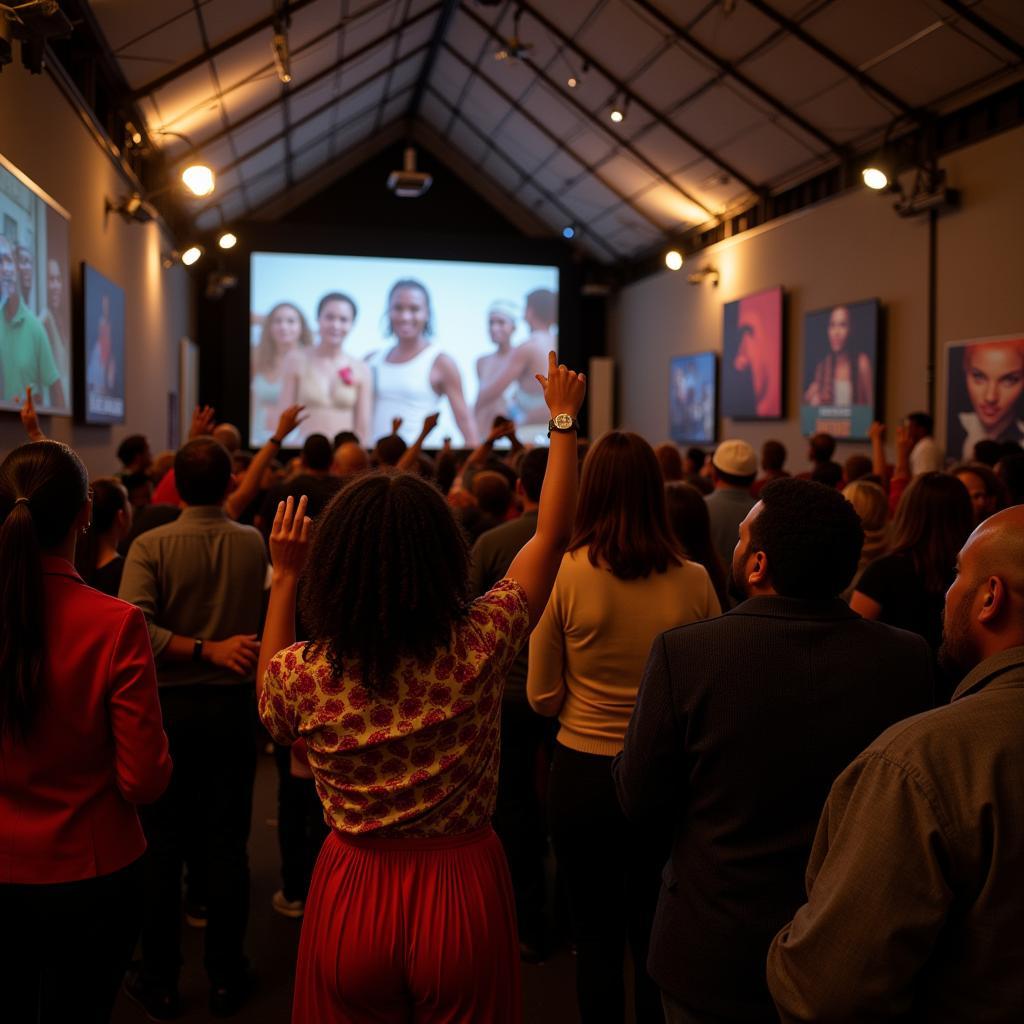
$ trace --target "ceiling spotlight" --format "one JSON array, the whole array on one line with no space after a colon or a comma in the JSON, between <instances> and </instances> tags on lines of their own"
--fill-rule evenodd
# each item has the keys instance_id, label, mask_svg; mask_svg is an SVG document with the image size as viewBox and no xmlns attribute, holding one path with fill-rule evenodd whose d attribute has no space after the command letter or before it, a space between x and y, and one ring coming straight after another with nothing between
<instances>
[{"instance_id":1,"label":"ceiling spotlight","mask_svg":"<svg viewBox=\"0 0 1024 1024\"><path fill-rule=\"evenodd\" d=\"M195 245L191 245L182 252L181 257L182 263L186 266L191 266L199 260L203 253L202 247Z\"/></svg>"},{"instance_id":2,"label":"ceiling spotlight","mask_svg":"<svg viewBox=\"0 0 1024 1024\"><path fill-rule=\"evenodd\" d=\"M225 250L233 248L237 243L237 236L228 230L219 236L218 240L218 244L220 248Z\"/></svg>"},{"instance_id":3,"label":"ceiling spotlight","mask_svg":"<svg viewBox=\"0 0 1024 1024\"><path fill-rule=\"evenodd\" d=\"M290 52L287 37L284 32L279 30L274 33L272 47L276 72L281 83L286 84L290 83L292 79L290 67Z\"/></svg>"},{"instance_id":4,"label":"ceiling spotlight","mask_svg":"<svg viewBox=\"0 0 1024 1024\"><path fill-rule=\"evenodd\" d=\"M215 176L213 170L205 164L194 164L187 167L182 171L181 178L186 188L194 195L198 197L202 197L212 194L215 188Z\"/></svg>"},{"instance_id":5,"label":"ceiling spotlight","mask_svg":"<svg viewBox=\"0 0 1024 1024\"><path fill-rule=\"evenodd\" d=\"M683 265L684 259L682 254L677 250L670 250L665 255L664 261L667 268L673 271L678 271Z\"/></svg>"},{"instance_id":6,"label":"ceiling spotlight","mask_svg":"<svg viewBox=\"0 0 1024 1024\"><path fill-rule=\"evenodd\" d=\"M570 240L574 238L576 234L576 229L574 225L567 225L562 230L562 234L563 238Z\"/></svg>"},{"instance_id":7,"label":"ceiling spotlight","mask_svg":"<svg viewBox=\"0 0 1024 1024\"><path fill-rule=\"evenodd\" d=\"M576 88L579 83L577 78L575 75L571 75L567 80L567 86L570 88Z\"/></svg>"},{"instance_id":8,"label":"ceiling spotlight","mask_svg":"<svg viewBox=\"0 0 1024 1024\"><path fill-rule=\"evenodd\" d=\"M624 110L619 105L614 105L609 115L611 121L617 124L622 122L625 118Z\"/></svg>"},{"instance_id":9,"label":"ceiling spotlight","mask_svg":"<svg viewBox=\"0 0 1024 1024\"><path fill-rule=\"evenodd\" d=\"M872 190L879 191L886 189L889 184L889 178L884 170L875 166L864 168L862 174L862 178L865 185Z\"/></svg>"}]
</instances>

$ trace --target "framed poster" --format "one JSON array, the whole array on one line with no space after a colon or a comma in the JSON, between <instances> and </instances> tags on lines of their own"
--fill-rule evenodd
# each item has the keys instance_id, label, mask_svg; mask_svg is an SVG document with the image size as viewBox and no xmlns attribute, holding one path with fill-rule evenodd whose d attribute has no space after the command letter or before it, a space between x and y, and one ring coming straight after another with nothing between
<instances>
[{"instance_id":1,"label":"framed poster","mask_svg":"<svg viewBox=\"0 0 1024 1024\"><path fill-rule=\"evenodd\" d=\"M125 422L125 294L123 289L87 264L83 263L83 325L82 336L84 340L84 398L83 421L90 424L120 424Z\"/></svg>"},{"instance_id":2,"label":"framed poster","mask_svg":"<svg viewBox=\"0 0 1024 1024\"><path fill-rule=\"evenodd\" d=\"M673 358L670 363L669 419L671 439L679 444L713 443L716 439L717 412L716 407L716 354L711 351Z\"/></svg>"},{"instance_id":3,"label":"framed poster","mask_svg":"<svg viewBox=\"0 0 1024 1024\"><path fill-rule=\"evenodd\" d=\"M849 440L867 440L870 425L876 417L878 386L880 304L877 298L830 307L805 314L804 322L802 392L800 410L801 427L804 437L823 432Z\"/></svg>"},{"instance_id":4,"label":"framed poster","mask_svg":"<svg viewBox=\"0 0 1024 1024\"><path fill-rule=\"evenodd\" d=\"M973 461L974 447L979 441L1024 443L1024 331L1018 334L947 343L946 349L946 418L945 447L947 456L957 461Z\"/></svg>"},{"instance_id":5,"label":"framed poster","mask_svg":"<svg viewBox=\"0 0 1024 1024\"><path fill-rule=\"evenodd\" d=\"M784 416L783 293L781 287L774 287L726 304L723 309L723 352L721 390L721 414L735 419L752 420L780 419Z\"/></svg>"}]
</instances>

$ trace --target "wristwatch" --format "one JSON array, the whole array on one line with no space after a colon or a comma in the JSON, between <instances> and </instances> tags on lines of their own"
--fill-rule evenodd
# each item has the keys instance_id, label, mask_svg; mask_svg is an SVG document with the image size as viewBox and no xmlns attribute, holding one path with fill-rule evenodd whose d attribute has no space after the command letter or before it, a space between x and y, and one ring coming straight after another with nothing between
<instances>
[{"instance_id":1,"label":"wristwatch","mask_svg":"<svg viewBox=\"0 0 1024 1024\"><path fill-rule=\"evenodd\" d=\"M282 440L275 436L268 439L268 443L273 444L280 448L283 444Z\"/></svg>"},{"instance_id":2,"label":"wristwatch","mask_svg":"<svg viewBox=\"0 0 1024 1024\"><path fill-rule=\"evenodd\" d=\"M204 641L201 639L196 639L194 642L192 657L193 662L201 662L203 659L203 653Z\"/></svg>"},{"instance_id":3,"label":"wristwatch","mask_svg":"<svg viewBox=\"0 0 1024 1024\"><path fill-rule=\"evenodd\" d=\"M578 432L578 421L572 416L566 413L560 413L550 420L548 426L548 437L552 432L559 433Z\"/></svg>"}]
</instances>

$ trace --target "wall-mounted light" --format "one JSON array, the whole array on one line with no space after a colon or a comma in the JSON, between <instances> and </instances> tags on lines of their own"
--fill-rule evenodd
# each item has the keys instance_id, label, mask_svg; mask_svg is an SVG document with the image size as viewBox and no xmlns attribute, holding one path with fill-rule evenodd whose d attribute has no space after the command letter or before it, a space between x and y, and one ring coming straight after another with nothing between
<instances>
[{"instance_id":1,"label":"wall-mounted light","mask_svg":"<svg viewBox=\"0 0 1024 1024\"><path fill-rule=\"evenodd\" d=\"M218 237L218 246L222 249L227 250L232 248L236 245L238 240L235 234L229 231L225 231Z\"/></svg>"},{"instance_id":2,"label":"wall-mounted light","mask_svg":"<svg viewBox=\"0 0 1024 1024\"><path fill-rule=\"evenodd\" d=\"M709 279L713 287L717 287L719 283L720 275L718 270L710 265L706 265L699 270L688 275L688 282L692 285L698 285Z\"/></svg>"},{"instance_id":3,"label":"wall-mounted light","mask_svg":"<svg viewBox=\"0 0 1024 1024\"><path fill-rule=\"evenodd\" d=\"M181 262L186 266L192 266L200 259L203 254L203 250L201 246L197 245L191 245L181 253Z\"/></svg>"},{"instance_id":4,"label":"wall-mounted light","mask_svg":"<svg viewBox=\"0 0 1024 1024\"><path fill-rule=\"evenodd\" d=\"M204 197L212 194L215 189L215 173L207 164L197 163L188 166L181 172L181 179L187 189L196 197Z\"/></svg>"},{"instance_id":5,"label":"wall-mounted light","mask_svg":"<svg viewBox=\"0 0 1024 1024\"><path fill-rule=\"evenodd\" d=\"M665 255L664 260L666 267L672 271L678 271L683 266L684 260L682 253L674 249L668 251Z\"/></svg>"}]
</instances>

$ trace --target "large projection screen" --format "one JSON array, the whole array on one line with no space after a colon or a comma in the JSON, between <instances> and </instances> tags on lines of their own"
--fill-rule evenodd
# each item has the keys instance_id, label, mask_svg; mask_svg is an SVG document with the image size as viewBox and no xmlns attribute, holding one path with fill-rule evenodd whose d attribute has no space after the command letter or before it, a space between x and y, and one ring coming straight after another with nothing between
<instances>
[{"instance_id":1,"label":"large projection screen","mask_svg":"<svg viewBox=\"0 0 1024 1024\"><path fill-rule=\"evenodd\" d=\"M408 444L417 437L425 416L437 412L440 421L425 445L438 448L447 437L455 447L473 446L486 435L497 415L511 419L523 444L546 444L548 413L534 375L545 368L548 350L558 350L558 268L554 266L438 260L253 252L250 269L250 442L256 446L271 436L281 409L296 401L306 406L308 420L288 438L288 445L298 445L312 433L354 432L366 448L391 432L393 419L402 419L398 432Z\"/></svg>"}]
</instances>

